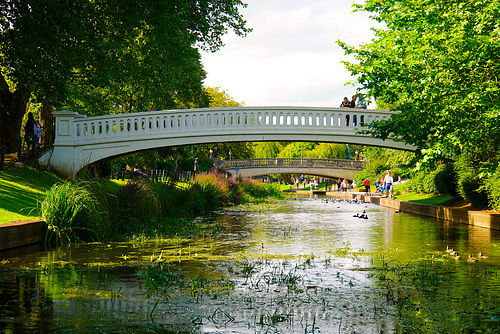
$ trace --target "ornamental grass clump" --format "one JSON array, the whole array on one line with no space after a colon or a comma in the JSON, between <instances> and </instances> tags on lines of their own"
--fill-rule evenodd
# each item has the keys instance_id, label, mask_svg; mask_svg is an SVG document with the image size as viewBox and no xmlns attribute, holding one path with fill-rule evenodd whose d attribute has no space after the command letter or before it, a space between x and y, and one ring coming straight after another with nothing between
<instances>
[{"instance_id":1,"label":"ornamental grass clump","mask_svg":"<svg viewBox=\"0 0 500 334\"><path fill-rule=\"evenodd\" d=\"M146 180L132 180L122 187L118 195L121 221L125 225L121 227L127 230L140 230L143 226L148 225L153 222L158 222L161 218L161 213L157 190L153 185L153 183Z\"/></svg>"},{"instance_id":2,"label":"ornamental grass clump","mask_svg":"<svg viewBox=\"0 0 500 334\"><path fill-rule=\"evenodd\" d=\"M241 192L250 196L254 198L259 198L270 197L281 198L281 193L278 184L270 183L264 183L257 179L254 179L242 177L243 178L238 178L239 185Z\"/></svg>"},{"instance_id":3,"label":"ornamental grass clump","mask_svg":"<svg viewBox=\"0 0 500 334\"><path fill-rule=\"evenodd\" d=\"M71 240L99 241L98 224L101 224L101 207L99 202L95 196L89 191L88 184L80 181L75 183L67 182L53 186L47 193L46 198L40 203L42 219L47 223L46 245L59 245L71 242Z\"/></svg>"},{"instance_id":4,"label":"ornamental grass clump","mask_svg":"<svg viewBox=\"0 0 500 334\"><path fill-rule=\"evenodd\" d=\"M227 205L240 204L244 196L241 192L238 182L232 177L228 177L224 174L218 173L215 170L210 173L204 174L198 174L194 179L192 187L199 189L204 193L209 194L214 198L210 201L218 207Z\"/></svg>"},{"instance_id":5,"label":"ornamental grass clump","mask_svg":"<svg viewBox=\"0 0 500 334\"><path fill-rule=\"evenodd\" d=\"M225 181L223 180L221 176L215 173L209 173L205 174L198 174L194 179L193 183L193 187L197 188L208 196L204 198L209 201L217 207L227 204L229 196L229 188ZM209 197L213 197L211 201Z\"/></svg>"}]
</instances>

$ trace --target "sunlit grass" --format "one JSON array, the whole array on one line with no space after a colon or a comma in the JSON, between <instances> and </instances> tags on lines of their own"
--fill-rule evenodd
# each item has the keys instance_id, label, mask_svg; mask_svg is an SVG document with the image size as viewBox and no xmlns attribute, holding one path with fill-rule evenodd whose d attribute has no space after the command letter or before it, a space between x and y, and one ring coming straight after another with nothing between
<instances>
[{"instance_id":1,"label":"sunlit grass","mask_svg":"<svg viewBox=\"0 0 500 334\"><path fill-rule=\"evenodd\" d=\"M47 191L55 184L62 181L59 177L48 172L41 172L29 167L18 167L14 165L7 165L4 170L0 172L0 224L5 224L20 220L28 220L39 219L41 215L39 209L38 202L44 199Z\"/></svg>"},{"instance_id":2,"label":"sunlit grass","mask_svg":"<svg viewBox=\"0 0 500 334\"><path fill-rule=\"evenodd\" d=\"M406 194L396 195L397 200L414 202L428 204L437 205L445 203L449 201L454 198L450 195L441 195L425 194L413 193L410 193Z\"/></svg>"}]
</instances>

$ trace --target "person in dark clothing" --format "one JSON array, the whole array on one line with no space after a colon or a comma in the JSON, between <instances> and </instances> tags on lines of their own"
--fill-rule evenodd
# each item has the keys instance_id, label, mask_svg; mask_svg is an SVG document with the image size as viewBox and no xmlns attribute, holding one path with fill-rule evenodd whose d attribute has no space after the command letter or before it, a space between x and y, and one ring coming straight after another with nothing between
<instances>
[{"instance_id":1,"label":"person in dark clothing","mask_svg":"<svg viewBox=\"0 0 500 334\"><path fill-rule=\"evenodd\" d=\"M352 99L350 102L349 108L350 106L350 108L354 108L356 105L356 100L357 98L355 94L354 96L353 94Z\"/></svg>"},{"instance_id":2,"label":"person in dark clothing","mask_svg":"<svg viewBox=\"0 0 500 334\"><path fill-rule=\"evenodd\" d=\"M350 103L347 97L344 97L344 99L340 106L341 107L346 108L350 107Z\"/></svg>"},{"instance_id":3,"label":"person in dark clothing","mask_svg":"<svg viewBox=\"0 0 500 334\"><path fill-rule=\"evenodd\" d=\"M33 115L30 111L28 114L28 119L26 122L24 129L24 133L25 133L24 137L26 145L28 150L33 149L34 149L34 139L35 131L34 133L35 121Z\"/></svg>"}]
</instances>

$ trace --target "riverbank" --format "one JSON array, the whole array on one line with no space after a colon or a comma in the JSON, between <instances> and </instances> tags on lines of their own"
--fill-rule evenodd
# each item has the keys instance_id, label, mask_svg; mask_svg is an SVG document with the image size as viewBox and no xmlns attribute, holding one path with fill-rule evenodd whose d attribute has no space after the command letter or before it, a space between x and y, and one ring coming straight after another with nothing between
<instances>
[{"instance_id":1,"label":"riverbank","mask_svg":"<svg viewBox=\"0 0 500 334\"><path fill-rule=\"evenodd\" d=\"M340 193L338 192L326 192L325 195L330 197L350 199L358 198L365 202L375 204L392 209L398 212L402 212L450 221L452 222L477 226L496 230L500 230L500 213L495 213L484 211L474 211L462 208L457 208L440 205L435 205L405 201L378 196L366 196L365 193L355 192Z\"/></svg>"},{"instance_id":2,"label":"riverbank","mask_svg":"<svg viewBox=\"0 0 500 334\"><path fill-rule=\"evenodd\" d=\"M41 242L44 223L39 220L38 202L45 197L47 191L55 184L63 181L50 173L37 171L28 167L16 167L11 165L5 170L0 173L0 179L3 183L0 192L0 211L3 221L0 220L0 250ZM396 211L405 212L465 224L473 225L496 230L500 230L500 213L495 213L484 211L474 211L463 208L456 208L443 205L435 205L390 199L377 196L367 196L361 192L352 192L342 193L326 191L312 191L300 189L300 194L317 194L340 198L352 199L358 197L364 201L390 208ZM40 233L34 232L40 230Z\"/></svg>"},{"instance_id":3,"label":"riverbank","mask_svg":"<svg viewBox=\"0 0 500 334\"><path fill-rule=\"evenodd\" d=\"M466 224L496 230L500 230L500 214L481 211L473 211L461 208L457 208L404 201L376 196L367 196L363 193L355 192L349 192L345 193L320 191L305 191L301 194L307 194L311 195L316 194L325 195L329 197L344 199L355 199L389 208L399 212L409 213L462 224ZM43 233L45 222L38 220L32 220L28 221L19 221L8 224L0 225L0 251L17 247L24 246L41 242L43 237Z\"/></svg>"}]
</instances>

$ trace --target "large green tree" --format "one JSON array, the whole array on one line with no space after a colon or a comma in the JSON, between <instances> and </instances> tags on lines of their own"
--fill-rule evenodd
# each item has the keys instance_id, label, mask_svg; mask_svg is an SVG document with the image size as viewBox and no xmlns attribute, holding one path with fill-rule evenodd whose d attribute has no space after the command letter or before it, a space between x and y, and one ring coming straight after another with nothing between
<instances>
[{"instance_id":1,"label":"large green tree","mask_svg":"<svg viewBox=\"0 0 500 334\"><path fill-rule=\"evenodd\" d=\"M375 38L369 43L356 47L338 42L347 54L354 55L356 61L345 63L362 89L369 95L395 106L401 112L390 119L373 124L369 132L380 138L399 138L422 149L428 155L455 157L466 155L475 162L498 162L500 145L500 1L482 0L471 1L465 0L367 0L364 5L356 5L358 10L370 12L375 20L380 21L385 28L375 29Z\"/></svg>"},{"instance_id":2,"label":"large green tree","mask_svg":"<svg viewBox=\"0 0 500 334\"><path fill-rule=\"evenodd\" d=\"M239 8L246 5L238 0L105 0L9 0L0 5L0 139L10 152L14 150L21 128L21 123L29 99L57 107L70 107L74 110L89 114L151 110L178 107L208 105L208 100L202 88L202 81L205 77L200 60L199 48L216 51L223 45L221 38L230 28L241 36L249 32L239 12Z\"/></svg>"}]
</instances>

